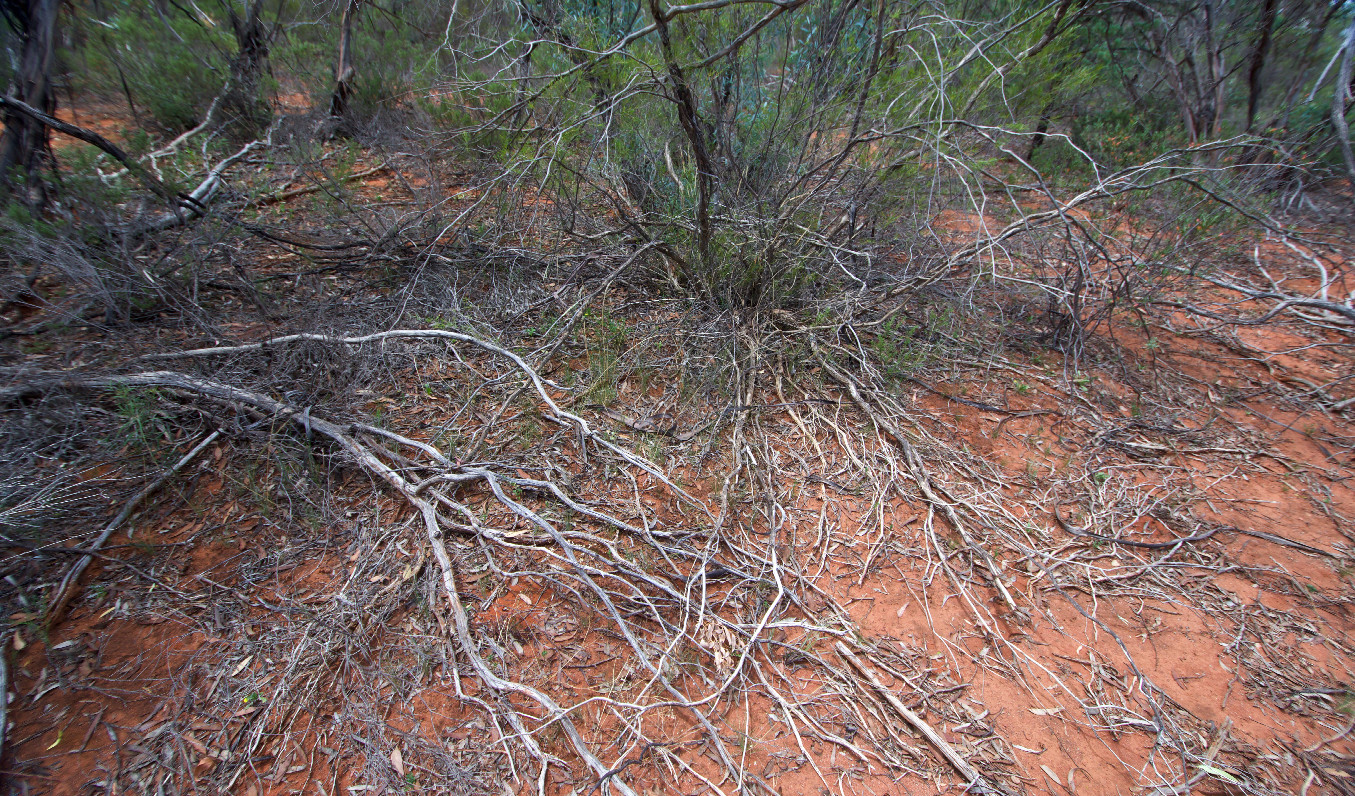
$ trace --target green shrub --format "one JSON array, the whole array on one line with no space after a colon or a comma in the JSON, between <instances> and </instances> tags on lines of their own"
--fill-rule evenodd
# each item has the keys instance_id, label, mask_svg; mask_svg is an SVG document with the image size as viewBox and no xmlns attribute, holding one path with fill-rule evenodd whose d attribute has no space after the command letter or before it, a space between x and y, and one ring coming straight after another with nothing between
<instances>
[{"instance_id":1,"label":"green shrub","mask_svg":"<svg viewBox=\"0 0 1355 796\"><path fill-rule=\"evenodd\" d=\"M230 56L234 49L234 39L227 22L203 15L193 17L176 12L162 16L140 3L114 3L108 16L102 20L87 18L78 23L87 40L80 53L87 67L79 79L91 93L109 97L129 95L134 107L145 112L169 134L194 127L225 84Z\"/></svg>"}]
</instances>

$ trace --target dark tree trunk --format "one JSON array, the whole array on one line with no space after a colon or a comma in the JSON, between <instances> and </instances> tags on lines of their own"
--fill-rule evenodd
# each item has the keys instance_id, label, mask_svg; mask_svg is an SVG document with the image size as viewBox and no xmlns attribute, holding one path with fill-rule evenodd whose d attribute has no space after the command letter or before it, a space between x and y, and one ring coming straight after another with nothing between
<instances>
[{"instance_id":1,"label":"dark tree trunk","mask_svg":"<svg viewBox=\"0 0 1355 796\"><path fill-rule=\"evenodd\" d=\"M48 115L54 115L56 108L56 96L50 84L57 18L61 0L0 0L0 9L19 35L18 67L13 81L6 89L6 94ZM40 171L44 160L50 160L48 127L32 117L7 108L4 113L4 133L0 140L0 182L13 193L18 188L16 178L25 183L28 202L42 202Z\"/></svg>"},{"instance_id":2,"label":"dark tree trunk","mask_svg":"<svg viewBox=\"0 0 1355 796\"><path fill-rule=\"evenodd\" d=\"M1035 154L1042 145L1046 139L1051 119L1050 114L1051 109L1048 105L1042 113L1034 133L1031 138L1027 153L1025 159L1027 163L1030 163Z\"/></svg>"},{"instance_id":3,"label":"dark tree trunk","mask_svg":"<svg viewBox=\"0 0 1355 796\"><path fill-rule=\"evenodd\" d=\"M359 11L361 0L349 0L342 15L335 88L331 97L330 116L343 116L347 109L352 89L352 82L355 75L351 49L353 21Z\"/></svg>"},{"instance_id":4,"label":"dark tree trunk","mask_svg":"<svg viewBox=\"0 0 1355 796\"><path fill-rule=\"evenodd\" d=\"M1258 26L1257 37L1251 53L1248 75L1249 92L1247 112L1246 131L1251 132L1255 124L1255 120L1263 87L1261 78L1272 38L1272 34L1278 10L1278 0L1265 0Z\"/></svg>"},{"instance_id":5,"label":"dark tree trunk","mask_svg":"<svg viewBox=\"0 0 1355 796\"><path fill-rule=\"evenodd\" d=\"M231 7L229 18L237 43L237 52L230 65L229 85L223 98L223 107L230 116L227 125L237 136L246 139L253 137L271 122L272 108L261 95L261 78L269 55L267 30L262 18L263 0L254 0L248 4L243 19Z\"/></svg>"},{"instance_id":6,"label":"dark tree trunk","mask_svg":"<svg viewBox=\"0 0 1355 796\"><path fill-rule=\"evenodd\" d=\"M691 147L696 169L698 195L697 214L698 250L707 276L714 272L715 265L712 247L712 232L710 210L714 174L705 135L705 126L700 118L696 102L685 75L674 54L665 11L660 5L660 0L649 0L649 7L659 33L662 52L667 64L674 102L677 106L679 121Z\"/></svg>"}]
</instances>

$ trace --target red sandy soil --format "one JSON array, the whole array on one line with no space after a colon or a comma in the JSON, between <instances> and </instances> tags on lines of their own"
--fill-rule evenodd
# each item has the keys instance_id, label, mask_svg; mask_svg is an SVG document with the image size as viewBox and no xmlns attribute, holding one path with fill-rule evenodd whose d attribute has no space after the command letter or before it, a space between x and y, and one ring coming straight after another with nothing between
<instances>
[{"instance_id":1,"label":"red sandy soil","mask_svg":"<svg viewBox=\"0 0 1355 796\"><path fill-rule=\"evenodd\" d=\"M1010 588L1038 608L1026 619L992 610L1013 651L1001 655L985 638L932 557L885 553L867 570L836 559L819 584L848 606L873 643L927 658L937 681L959 685L961 707L988 721L977 739L920 703L913 706L963 752L982 755L990 742L1012 755L1018 776L1032 793L1130 794L1149 779L1142 771L1165 753L1153 750L1151 732L1099 729L1078 702L1096 687L1105 703L1142 711L1141 678L1149 680L1186 716L1205 747L1222 738L1221 762L1233 750L1308 750L1348 757L1345 691L1350 680L1351 572L1342 563L1227 531L1207 542L1212 569L1201 564L1194 584L1210 601L1187 595L1096 596L1074 589L1079 602L1105 624L1095 625L1039 577L1009 561ZM194 664L248 633L214 637L202 631L212 592L195 575L220 578L268 537L256 517L213 542L196 546L175 583L198 620L119 608L112 595L88 598L47 638L21 627L15 642L11 740L6 751L32 793L87 793L175 716L202 776L217 763L211 742L247 728L260 706L245 703L225 722L183 714L183 700L212 691L212 681L196 678ZM1346 547L1340 517L1355 511L1349 479L1350 451L1319 440L1350 437L1349 422L1268 399L1229 400L1207 393L1176 421L1196 428L1213 417L1262 453L1238 457L1170 452L1146 461L1106 453L1103 489L1168 481L1195 487L1204 518L1334 551ZM1048 444L1059 416L1004 417L922 392L915 403L941 433L968 445L1007 476L1003 499L1020 512L1066 464L1064 453ZM316 754L324 733L316 729L283 748L265 748L234 793L309 793L361 784L362 761ZM389 726L451 747L475 745L485 721L459 703L444 669L389 706ZM554 615L541 590L509 588L476 620L488 626L507 618L525 630L518 657L561 656L587 664L608 659L607 646L552 643L567 638L569 617ZM823 785L811 768L776 757L796 749L762 697L750 703L746 733L782 793L816 793ZM1184 338L1170 357L1183 373L1205 385L1263 380L1269 375L1249 362L1226 368L1222 349ZM894 783L875 765L860 765L816 740L810 746L822 770L855 770L856 792L906 794L934 792L934 782L909 777ZM332 594L344 585L345 557L328 554L292 571L254 596ZM846 544L871 508L867 502L814 488L802 490L800 535L809 534L826 495ZM899 549L925 550L925 508L894 498L884 508L885 525ZM1145 565L1131 549L1106 547L1096 562L1108 576ZM1345 776L1343 763L1324 770L1294 764L1289 778L1322 793L1327 778ZM1010 397L1012 410L1059 409L1069 398L1037 391ZM575 671L571 686L581 694L617 674L601 663ZM1294 674L1327 697L1285 695L1287 679L1269 693L1268 679ZM178 528L157 538L159 544L194 538L202 524L171 518ZM222 511L211 480L199 490L201 512L211 515ZM1243 616L1274 633L1262 643L1239 628L1232 616ZM1251 331L1248 343L1274 347L1290 340ZM1205 776L1198 791L1228 793L1228 782ZM1062 534L1052 516L1029 515L1047 534ZM994 391L994 384L967 377L971 396ZM911 703L909 683L885 676L885 682ZM666 792L653 770L633 781ZM796 426L783 413L781 433L793 440ZM1168 531L1149 527L1143 539L1169 539ZM1041 368L1028 366L1027 383L1040 384ZM1202 604L1228 607L1230 617L1207 611ZM1087 441L1067 424L1058 434ZM1107 395L1118 386L1097 374ZM1097 670L1115 672L1109 680L1090 676ZM1070 549L1084 542L1064 535ZM1131 674L1125 649L1139 670Z\"/></svg>"},{"instance_id":2,"label":"red sandy soil","mask_svg":"<svg viewBox=\"0 0 1355 796\"><path fill-rule=\"evenodd\" d=\"M1028 792L1093 796L1141 793L1180 760L1155 745L1147 696L1155 688L1171 719L1215 755L1216 770L1192 769L1195 794L1239 794L1226 771L1247 759L1299 793L1347 792L1352 767L1352 577L1348 518L1355 517L1351 470L1355 426L1345 417L1306 408L1274 387L1295 376L1319 384L1351 371L1343 349L1302 349L1334 338L1292 325L1238 330L1235 340L1154 329L1156 368L1131 385L1108 364L1090 369L1084 387L1070 385L1034 358L987 372L969 368L935 390L1004 408L997 414L904 385L904 399L935 438L987 464L996 483L965 484L953 470L937 469L936 480L961 495L984 493L1028 524L1041 550L1090 558L1106 579L1157 566L1173 572L1160 588L1137 590L1079 580L1053 558L1036 564L1007 555L998 562L1025 615L1007 612L994 588L976 575L977 609L966 604L942 570L925 526L954 542L943 518L895 493L876 506L852 474L813 483L788 469L780 490L791 496L789 532L811 540L822 515L836 528L818 585L849 610L870 643L920 664L914 680L879 672L884 683L966 757L1002 768ZM190 502L112 545L191 543L191 552L154 588L105 588L117 568L97 565L71 615L47 634L19 614L11 655L11 722L4 756L10 792L64 795L112 791L121 770L162 751L170 734L202 781L268 712L269 694L246 692L230 714L202 711L224 680L282 665L264 651L245 653L279 619L269 606L284 598L321 605L347 589L363 553L335 544L240 584L242 566L269 566L268 551L292 538L233 500L222 484L241 461L220 451L200 468ZM366 774L377 757L406 772L410 791L447 789L448 780L421 757L436 746L453 759L493 756L486 715L458 698L455 669L433 661L416 682L391 683L365 698L382 705L389 734L405 741L361 754L328 746L350 718L344 677L319 678L318 709L287 734L258 743L245 774L229 783L232 794L379 793ZM727 724L741 727L754 768L783 794L959 792L954 775L923 741L915 738L917 774L898 778L821 740L805 739L811 766L765 696L728 706ZM584 697L626 677L612 648L555 606L537 583L505 584L476 614L477 627L501 628L523 677L560 663L568 674L558 688ZM1065 532L1049 509L1064 500L1063 519L1080 526L1089 501L1177 493L1198 521L1269 534L1333 553L1327 558L1227 529L1164 558L1164 551L1097 543ZM369 666L414 636L449 646L445 614L396 611L392 626L373 634ZM809 441L786 409L764 413L761 423L787 453L844 461L848 453L828 434ZM394 420L441 417L445 404L411 386L402 396L373 401ZM674 784L659 765L641 761L627 776L640 793L700 792L690 777ZM1158 543L1180 534L1150 519L1126 527L1088 529ZM213 608L229 589L253 607L225 622ZM1135 426L1135 420L1208 431L1181 439ZM673 738L694 739L687 717L659 717ZM396 181L384 174L364 180L363 194L392 191ZM170 792L181 785L161 773L139 792ZM691 489L717 510L718 478ZM1146 362L1145 340L1124 332L1119 343ZM975 610L988 615L1005 643L997 645L975 621ZM409 515L393 501L377 508L392 527ZM809 690L817 684L811 668L786 667ZM432 565L411 547L409 578ZM1241 356L1249 349L1286 352L1261 363ZM548 793L585 793L551 775ZM843 420L867 447L870 430L858 420ZM582 723L606 729L606 716L584 712ZM462 674L465 695L488 696ZM523 779L502 792L534 792ZM678 752L701 767L699 749ZM494 793L493 782L465 786Z\"/></svg>"}]
</instances>

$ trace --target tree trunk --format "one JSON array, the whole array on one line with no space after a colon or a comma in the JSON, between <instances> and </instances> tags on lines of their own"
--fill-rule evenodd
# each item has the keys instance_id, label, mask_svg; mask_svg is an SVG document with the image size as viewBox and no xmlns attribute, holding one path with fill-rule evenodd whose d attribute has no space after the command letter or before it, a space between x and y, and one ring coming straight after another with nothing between
<instances>
[{"instance_id":1,"label":"tree trunk","mask_svg":"<svg viewBox=\"0 0 1355 796\"><path fill-rule=\"evenodd\" d=\"M261 78L269 53L267 31L262 19L263 0L254 0L247 4L244 19L240 17L232 6L229 12L229 18L237 43L237 52L230 65L229 85L225 92L222 105L230 115L227 125L236 136L245 139L252 138L271 122L272 108L261 96Z\"/></svg>"},{"instance_id":2,"label":"tree trunk","mask_svg":"<svg viewBox=\"0 0 1355 796\"><path fill-rule=\"evenodd\" d=\"M353 65L351 47L353 22L360 8L361 0L349 0L342 15L338 58L335 87L331 97L330 115L336 117L344 115L348 107L355 70Z\"/></svg>"},{"instance_id":3,"label":"tree trunk","mask_svg":"<svg viewBox=\"0 0 1355 796\"><path fill-rule=\"evenodd\" d=\"M1340 57L1340 65L1334 93L1331 114L1331 119L1337 135L1340 148L1352 189L1355 189L1355 155L1352 151L1349 127L1345 117L1350 105L1351 95L1352 63L1355 58L1355 23L1351 23L1344 35L1343 51Z\"/></svg>"},{"instance_id":4,"label":"tree trunk","mask_svg":"<svg viewBox=\"0 0 1355 796\"><path fill-rule=\"evenodd\" d=\"M56 24L61 0L1 0L0 9L19 34L21 42L14 82L5 88L7 95L48 115L54 115L56 108L56 96L50 85L50 72L53 56ZM0 182L13 193L17 193L16 177L22 182L29 203L41 203L43 198L39 173L43 160L50 157L48 127L32 117L11 109L4 111L4 133L0 140Z\"/></svg>"},{"instance_id":5,"label":"tree trunk","mask_svg":"<svg viewBox=\"0 0 1355 796\"><path fill-rule=\"evenodd\" d=\"M1325 13L1316 25L1312 26L1306 46L1296 68L1292 69L1293 75L1290 85L1272 118L1268 126L1278 126L1283 129L1288 128L1290 117L1294 109L1296 100L1310 68L1319 44L1322 40L1331 21L1345 4L1346 0L1332 0Z\"/></svg>"},{"instance_id":6,"label":"tree trunk","mask_svg":"<svg viewBox=\"0 0 1355 796\"><path fill-rule=\"evenodd\" d=\"M1203 4L1205 29L1205 42L1208 73L1210 84L1207 92L1202 90L1200 100L1207 110L1200 115L1207 117L1208 124L1202 126L1204 134L1212 138L1221 137L1226 100L1226 86L1228 75L1222 50L1224 42L1215 35L1216 21L1212 0L1206 0Z\"/></svg>"},{"instance_id":7,"label":"tree trunk","mask_svg":"<svg viewBox=\"0 0 1355 796\"><path fill-rule=\"evenodd\" d=\"M699 118L696 102L685 75L674 54L665 12L660 5L660 0L649 0L649 7L659 33L662 52L667 65L680 123L691 147L696 169L698 200L696 211L697 219L698 249L707 279L714 272L715 266L712 244L712 231L710 209L714 174L702 124Z\"/></svg>"},{"instance_id":8,"label":"tree trunk","mask_svg":"<svg viewBox=\"0 0 1355 796\"><path fill-rule=\"evenodd\" d=\"M1051 119L1050 114L1052 107L1052 103L1044 109L1041 115L1035 131L1031 138L1025 158L1026 162L1029 164L1038 150L1042 145L1046 139Z\"/></svg>"},{"instance_id":9,"label":"tree trunk","mask_svg":"<svg viewBox=\"0 0 1355 796\"><path fill-rule=\"evenodd\" d=\"M1278 9L1278 0L1265 0L1258 26L1257 38L1251 54L1248 76L1249 90L1246 123L1246 132L1252 132L1263 87L1261 79L1271 40Z\"/></svg>"}]
</instances>

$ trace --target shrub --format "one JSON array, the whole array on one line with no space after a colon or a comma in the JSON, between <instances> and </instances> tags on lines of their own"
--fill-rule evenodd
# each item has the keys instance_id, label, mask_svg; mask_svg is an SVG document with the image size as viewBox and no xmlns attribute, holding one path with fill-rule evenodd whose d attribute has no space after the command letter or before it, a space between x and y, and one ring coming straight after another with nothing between
<instances>
[{"instance_id":1,"label":"shrub","mask_svg":"<svg viewBox=\"0 0 1355 796\"><path fill-rule=\"evenodd\" d=\"M80 51L87 67L79 80L86 84L81 88L106 96L124 96L136 110L144 110L166 133L175 133L194 127L225 84L230 56L234 49L233 36L226 21L180 14L162 16L139 3L113 3L109 15L102 21L89 16L77 22L88 42Z\"/></svg>"}]
</instances>

